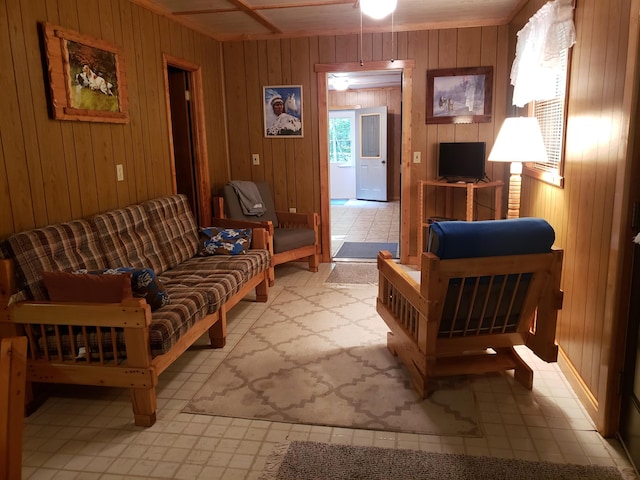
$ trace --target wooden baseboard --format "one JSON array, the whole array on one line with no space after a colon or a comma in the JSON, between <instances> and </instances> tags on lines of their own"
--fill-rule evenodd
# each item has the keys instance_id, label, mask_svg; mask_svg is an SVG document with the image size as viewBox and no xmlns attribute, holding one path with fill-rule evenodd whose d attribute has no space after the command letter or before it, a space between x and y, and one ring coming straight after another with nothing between
<instances>
[{"instance_id":1,"label":"wooden baseboard","mask_svg":"<svg viewBox=\"0 0 640 480\"><path fill-rule=\"evenodd\" d=\"M558 356L558 364L562 372L596 426L597 430L602 434L603 426L598 424L598 416L599 406L598 401L579 374L577 370L561 347L559 347Z\"/></svg>"}]
</instances>

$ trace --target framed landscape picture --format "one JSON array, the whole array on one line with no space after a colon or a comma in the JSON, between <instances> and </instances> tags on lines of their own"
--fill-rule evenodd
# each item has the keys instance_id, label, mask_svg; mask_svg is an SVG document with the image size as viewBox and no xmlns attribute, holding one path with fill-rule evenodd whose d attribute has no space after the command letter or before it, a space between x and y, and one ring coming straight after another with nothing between
<instances>
[{"instance_id":1,"label":"framed landscape picture","mask_svg":"<svg viewBox=\"0 0 640 480\"><path fill-rule=\"evenodd\" d=\"M108 43L52 24L44 23L42 27L44 38L48 72L51 112L53 119L99 122L125 123L129 120L128 111L126 81L123 61L120 49Z\"/></svg>"},{"instance_id":2,"label":"framed landscape picture","mask_svg":"<svg viewBox=\"0 0 640 480\"><path fill-rule=\"evenodd\" d=\"M475 67L431 70L427 72L427 93L426 124L457 123L483 123L491 121L492 107L492 81L493 67Z\"/></svg>"},{"instance_id":3,"label":"framed landscape picture","mask_svg":"<svg viewBox=\"0 0 640 480\"><path fill-rule=\"evenodd\" d=\"M263 86L264 135L266 137L295 137L299 138L303 137L302 86L281 86Z\"/></svg>"}]
</instances>

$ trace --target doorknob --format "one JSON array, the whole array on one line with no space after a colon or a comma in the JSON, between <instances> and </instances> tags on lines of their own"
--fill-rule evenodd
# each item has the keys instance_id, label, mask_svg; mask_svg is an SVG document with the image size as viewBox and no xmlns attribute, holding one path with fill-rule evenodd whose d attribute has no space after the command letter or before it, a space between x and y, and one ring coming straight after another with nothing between
<instances>
[{"instance_id":1,"label":"doorknob","mask_svg":"<svg viewBox=\"0 0 640 480\"><path fill-rule=\"evenodd\" d=\"M382 160L381 163L384 164L387 162L384 160Z\"/></svg>"}]
</instances>

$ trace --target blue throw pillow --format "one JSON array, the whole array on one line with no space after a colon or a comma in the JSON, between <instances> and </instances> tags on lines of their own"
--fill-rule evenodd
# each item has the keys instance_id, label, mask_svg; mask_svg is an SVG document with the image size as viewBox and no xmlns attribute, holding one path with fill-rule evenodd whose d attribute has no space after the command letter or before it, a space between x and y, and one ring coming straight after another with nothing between
<instances>
[{"instance_id":1,"label":"blue throw pillow","mask_svg":"<svg viewBox=\"0 0 640 480\"><path fill-rule=\"evenodd\" d=\"M201 228L202 235L204 239L202 245L201 255L232 255L245 254L250 246L252 237L252 229L239 229L212 227Z\"/></svg>"},{"instance_id":2,"label":"blue throw pillow","mask_svg":"<svg viewBox=\"0 0 640 480\"><path fill-rule=\"evenodd\" d=\"M140 298L144 298L150 306L152 311L170 303L170 298L164 286L155 273L153 269L149 268L121 267L116 268L88 271L85 269L78 270L73 273L81 274L116 275L127 273L131 273L131 288L134 297Z\"/></svg>"}]
</instances>

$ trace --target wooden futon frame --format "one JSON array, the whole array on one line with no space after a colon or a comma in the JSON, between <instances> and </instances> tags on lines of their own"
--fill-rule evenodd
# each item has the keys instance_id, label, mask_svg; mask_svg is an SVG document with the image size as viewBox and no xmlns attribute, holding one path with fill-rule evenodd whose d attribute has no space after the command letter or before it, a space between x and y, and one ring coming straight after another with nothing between
<instances>
[{"instance_id":1,"label":"wooden futon frame","mask_svg":"<svg viewBox=\"0 0 640 480\"><path fill-rule=\"evenodd\" d=\"M442 260L433 252L422 253L418 281L404 268L396 263L389 252L383 251L378 254L379 286L377 310L390 329L387 339L388 349L400 359L409 370L416 390L425 398L430 391L429 380L433 377L481 373L515 369L515 379L528 389L532 388L533 372L513 347L517 345L525 345L546 362L556 362L558 349L555 340L557 314L562 305L563 294L560 285L563 251L552 248L546 253L450 259Z\"/></svg>"}]
</instances>

